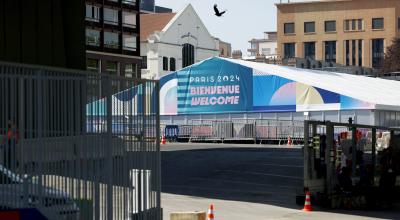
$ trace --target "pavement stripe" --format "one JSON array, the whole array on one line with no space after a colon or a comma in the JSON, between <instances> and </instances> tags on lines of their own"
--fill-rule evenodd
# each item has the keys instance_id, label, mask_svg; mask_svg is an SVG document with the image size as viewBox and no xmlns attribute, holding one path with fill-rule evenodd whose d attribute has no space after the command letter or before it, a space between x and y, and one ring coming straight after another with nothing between
<instances>
[{"instance_id":1,"label":"pavement stripe","mask_svg":"<svg viewBox=\"0 0 400 220\"><path fill-rule=\"evenodd\" d=\"M196 180L213 181L218 181L232 183L236 183L249 185L262 186L272 187L279 188L293 189L297 189L300 187L292 186L287 186L271 184L255 183L246 182L233 180L219 179L213 179L205 178L195 177L190 179Z\"/></svg>"},{"instance_id":2,"label":"pavement stripe","mask_svg":"<svg viewBox=\"0 0 400 220\"><path fill-rule=\"evenodd\" d=\"M250 165L265 166L275 166L284 167L299 168L304 168L304 166L289 165L273 164L267 164L251 163L244 163L241 165Z\"/></svg>"},{"instance_id":3,"label":"pavement stripe","mask_svg":"<svg viewBox=\"0 0 400 220\"><path fill-rule=\"evenodd\" d=\"M179 185L163 185L162 188L172 188L198 190L204 190L218 192L231 192L246 193L250 193L264 195L269 195L278 194L284 196L291 196L295 195L295 193L291 193L275 191L265 191L267 190L259 191L252 190L252 191L240 189L217 188L219 189L208 187L199 187L195 186Z\"/></svg>"},{"instance_id":4,"label":"pavement stripe","mask_svg":"<svg viewBox=\"0 0 400 220\"><path fill-rule=\"evenodd\" d=\"M303 180L303 177L298 177L282 175L273 174L269 174L257 172L240 171L228 170L215 170L215 172L222 172L235 173L246 174L257 175L270 176L277 177L286 178L290 179Z\"/></svg>"}]
</instances>

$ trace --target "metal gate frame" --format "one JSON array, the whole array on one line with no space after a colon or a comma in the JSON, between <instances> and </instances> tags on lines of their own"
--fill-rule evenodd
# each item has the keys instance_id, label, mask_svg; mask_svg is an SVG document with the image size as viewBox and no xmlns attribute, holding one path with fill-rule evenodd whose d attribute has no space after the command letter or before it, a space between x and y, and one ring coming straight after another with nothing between
<instances>
[{"instance_id":1,"label":"metal gate frame","mask_svg":"<svg viewBox=\"0 0 400 220\"><path fill-rule=\"evenodd\" d=\"M130 79L110 75L38 66L0 62L0 210L17 209L29 207L37 209L49 219L151 219L158 220L162 219L161 199L160 127L159 104L159 82L154 80Z\"/></svg>"},{"instance_id":2,"label":"metal gate frame","mask_svg":"<svg viewBox=\"0 0 400 220\"><path fill-rule=\"evenodd\" d=\"M304 146L303 150L304 162L304 188L310 191L314 195L321 193L326 194L329 204L332 208L334 202L333 195L335 184L335 176L336 172L335 167L335 161L333 158L337 156L332 153L334 148L335 132L342 131L342 128L347 128L351 133L352 165L350 169L353 179L355 176L357 165L357 137L357 129L369 129L372 131L371 138L371 159L374 171L373 172L375 175L375 169L377 154L376 146L377 140L376 135L378 130L385 130L390 131L391 138L389 145L396 146L395 142L399 148L399 140L395 140L395 132L400 132L400 128L394 128L346 123L339 123L327 121L310 121L306 120L304 123ZM313 137L321 132L326 134L326 145L324 158L326 166L325 170L326 172L326 176L322 178L317 178L314 170L314 161L315 155L312 142ZM323 129L320 129L319 126L323 126Z\"/></svg>"}]
</instances>

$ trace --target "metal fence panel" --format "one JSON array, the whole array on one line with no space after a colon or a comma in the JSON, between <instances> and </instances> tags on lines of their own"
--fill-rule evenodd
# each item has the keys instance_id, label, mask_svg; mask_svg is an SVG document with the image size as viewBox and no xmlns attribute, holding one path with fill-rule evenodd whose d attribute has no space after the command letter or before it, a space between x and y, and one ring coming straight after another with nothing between
<instances>
[{"instance_id":1,"label":"metal fence panel","mask_svg":"<svg viewBox=\"0 0 400 220\"><path fill-rule=\"evenodd\" d=\"M121 78L104 74L82 73L57 69L51 69L0 63L0 210L27 208L35 208L49 219L161 219L160 194L160 156L159 147L160 126L158 98L159 85L157 81L151 81Z\"/></svg>"}]
</instances>

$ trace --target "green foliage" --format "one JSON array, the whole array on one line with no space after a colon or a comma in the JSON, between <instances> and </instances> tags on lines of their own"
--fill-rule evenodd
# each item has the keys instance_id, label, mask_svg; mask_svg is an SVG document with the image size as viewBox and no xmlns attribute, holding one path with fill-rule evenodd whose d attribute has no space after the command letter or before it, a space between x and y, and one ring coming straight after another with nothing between
<instances>
[{"instance_id":1,"label":"green foliage","mask_svg":"<svg viewBox=\"0 0 400 220\"><path fill-rule=\"evenodd\" d=\"M382 71L384 73L395 72L399 72L400 70L400 38L394 38L391 46L387 48L387 51L385 55L384 63Z\"/></svg>"}]
</instances>

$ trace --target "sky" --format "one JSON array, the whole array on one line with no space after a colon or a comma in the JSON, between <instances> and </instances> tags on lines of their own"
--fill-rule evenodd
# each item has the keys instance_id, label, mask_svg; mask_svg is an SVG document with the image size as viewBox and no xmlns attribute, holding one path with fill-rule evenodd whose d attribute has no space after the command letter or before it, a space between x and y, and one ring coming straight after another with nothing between
<instances>
[{"instance_id":1,"label":"sky","mask_svg":"<svg viewBox=\"0 0 400 220\"><path fill-rule=\"evenodd\" d=\"M281 0L156 0L156 5L172 8L174 12L178 12L184 8L187 4L191 3L209 31L212 35L232 44L232 50L241 49L244 56L247 54L247 49L251 47L248 41L254 38L262 38L265 31L276 31L276 8L275 3L279 3ZM227 13L222 16L224 17L215 17L212 5L217 4L220 10L227 10ZM297 0L291 0L292 3Z\"/></svg>"}]
</instances>

